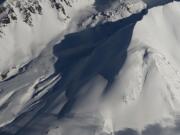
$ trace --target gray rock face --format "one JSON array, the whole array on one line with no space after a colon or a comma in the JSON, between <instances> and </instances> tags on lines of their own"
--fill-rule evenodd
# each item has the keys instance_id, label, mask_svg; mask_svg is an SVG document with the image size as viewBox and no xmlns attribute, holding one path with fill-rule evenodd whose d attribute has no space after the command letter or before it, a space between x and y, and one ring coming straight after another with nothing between
<instances>
[{"instance_id":1,"label":"gray rock face","mask_svg":"<svg viewBox=\"0 0 180 135\"><path fill-rule=\"evenodd\" d=\"M15 1L10 2L12 3L8 3L8 2L0 6L0 25L3 26L4 26L8 24L12 21L17 20L18 18L15 12L14 13L14 8L18 9L22 17L24 22L31 26L33 25L32 14L39 14L39 15L43 14L43 10L45 10L41 5L41 1L37 0L27 0L23 1L21 0L17 0ZM64 7L62 3L65 3L67 6L72 7L71 3L69 1L65 0L57 1L59 0L49 0L50 3L52 8L55 8L58 12L62 12L65 16L66 14L66 12Z\"/></svg>"}]
</instances>

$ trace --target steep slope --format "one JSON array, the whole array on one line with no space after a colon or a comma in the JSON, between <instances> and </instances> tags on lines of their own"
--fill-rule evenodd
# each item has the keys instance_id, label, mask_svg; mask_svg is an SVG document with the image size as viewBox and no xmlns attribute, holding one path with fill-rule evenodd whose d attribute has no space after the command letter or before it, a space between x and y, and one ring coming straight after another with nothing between
<instances>
[{"instance_id":1,"label":"steep slope","mask_svg":"<svg viewBox=\"0 0 180 135\"><path fill-rule=\"evenodd\" d=\"M87 26L91 27L103 21L106 22L110 19L109 22L114 17L118 17L117 19L125 17L133 13L135 13L143 9L146 6L143 6L142 2L138 2L140 6L135 9L133 8L134 6L131 7L133 11L129 12L123 8L125 7L126 3L122 1L115 4L117 13L112 13L115 9L110 7L101 11L96 11L93 6L95 2L94 0L89 0L85 1L79 0L61 0L63 1L55 0L47 0L43 1L35 0L27 0L23 1L19 0L8 0L1 5L0 10L0 44L6 44L6 46L2 46L1 52L0 54L1 58L0 65L1 63L0 72L0 80L4 80L17 73L20 68L33 59L38 56L43 49L53 40L58 39L55 37L61 37L66 33L76 31L76 27L80 29L79 27L86 28ZM85 13L80 14L81 10Z\"/></svg>"},{"instance_id":2,"label":"steep slope","mask_svg":"<svg viewBox=\"0 0 180 135\"><path fill-rule=\"evenodd\" d=\"M54 67L56 60L53 50L55 44L61 40L65 34L75 31L78 31L88 27L92 27L94 25L88 25L88 23L82 26L83 21L89 18L93 18L99 11L95 9L98 6L92 7L97 4L92 0L83 1L79 0L66 0L60 1L48 0L44 1L36 0L37 1L31 0L22 1L18 0L9 0L4 3L1 7L1 34L0 43L2 44L1 49L0 66L1 64L0 71L1 75L0 80L1 97L0 112L3 117L0 118L0 125L1 127L11 122L22 113L27 111L33 105L36 100L41 100L40 98L48 91L58 82L61 77ZM106 20L106 22L111 21L112 15L107 18L98 19L100 18L98 17L90 21L93 23L93 21L101 23L100 20ZM135 11L130 14L137 13L144 8L145 4L142 7L142 2L140 2L140 7ZM111 11L113 6L108 6L108 9L104 9L107 13L109 8ZM128 13L126 10L121 10L122 7L117 10ZM79 13L83 11L83 15ZM126 17L125 15L120 18Z\"/></svg>"},{"instance_id":3,"label":"steep slope","mask_svg":"<svg viewBox=\"0 0 180 135\"><path fill-rule=\"evenodd\" d=\"M18 74L12 78L4 77L0 85L1 90L0 97L0 115L5 117L0 117L1 134L22 135L81 135L127 135L132 135L140 133L144 135L174 135L178 134L175 127L179 127L180 87L180 77L179 68L180 64L178 51L179 49L180 30L178 26L180 19L179 13L180 2L175 2L153 8L147 13L145 4L140 1L135 2L129 1L115 1L107 3L101 8L101 1L91 1L79 4L80 0L73 1L61 1L65 6L66 15L62 10L60 11L66 19L62 19L57 18L57 9L50 8L46 14L49 18L49 12L53 10L53 25L47 23L48 30L42 24L48 20L38 22L38 27L36 27L36 21L31 21L32 25L21 20L22 23L30 29L27 33L37 29L37 33L43 29L41 33L32 38L33 44L27 46L36 50L25 62L25 67L22 61L17 64L16 59L14 62L21 67ZM37 45L34 43L35 37L40 37L44 32L50 35L41 38ZM40 2L42 9L49 9L45 6L45 2L49 8L52 1ZM150 126L153 126L162 132L147 132ZM42 10L42 15L37 12L37 16L46 18L45 11ZM8 26L2 28L5 31L11 28L12 21ZM4 31L4 36L2 40L7 41L8 36ZM57 33L47 33L52 29L56 30L58 26ZM169 127L167 132L163 132L164 128ZM19 32L12 35L19 36ZM10 69L9 65L3 69ZM60 24L64 24L63 30ZM127 129L131 129L135 132L131 132ZM54 24L55 19L58 24ZM66 33L71 33L64 37ZM26 52L23 57L28 55ZM151 131L155 131L152 127ZM8 57L11 58L14 54ZM24 51L18 50L20 52Z\"/></svg>"},{"instance_id":4,"label":"steep slope","mask_svg":"<svg viewBox=\"0 0 180 135\"><path fill-rule=\"evenodd\" d=\"M49 135L53 135L59 133L62 135L77 135L81 133L89 135L90 134L124 134L118 131L130 128L142 133L143 134L153 135L166 134L178 134L178 132L172 130L176 127L179 119L180 95L179 87L180 89L179 58L179 29L178 25L179 17L178 13L179 11L179 3L174 2L167 5L154 8L149 11L148 15L143 18L143 20L137 23L134 30L132 39L128 50L127 57L123 66L119 73L115 78L113 82L109 87L108 79L101 76L98 76L93 79L81 89L79 94L76 95L72 105L68 106L71 108L69 112L61 121L56 123L53 129L49 131ZM153 127L150 132L145 132L149 125L155 125L160 124L160 127L157 126L159 132L154 132ZM119 38L120 33L117 33L117 37L108 43L113 46ZM163 132L163 127L171 127L168 132ZM136 133L129 132L130 135ZM73 130L69 130L70 127ZM108 91L106 90L108 86Z\"/></svg>"},{"instance_id":5,"label":"steep slope","mask_svg":"<svg viewBox=\"0 0 180 135\"><path fill-rule=\"evenodd\" d=\"M43 1L35 0L37 1L31 0L27 0L23 1L19 0L13 1L8 1L3 4L0 8L1 9L0 22L1 26L0 27L1 34L0 43L5 46L1 46L1 54L0 52L1 59L0 61L1 65L0 70L1 76L1 80L6 79L11 75L16 73L18 69L39 55L42 50L53 40L61 34L63 34L63 32L67 27L70 21L71 14L76 11L72 1L65 1L67 0L62 1L48 0ZM78 7L78 10L87 6L82 4L82 6ZM91 2L87 2L90 5Z\"/></svg>"}]
</instances>

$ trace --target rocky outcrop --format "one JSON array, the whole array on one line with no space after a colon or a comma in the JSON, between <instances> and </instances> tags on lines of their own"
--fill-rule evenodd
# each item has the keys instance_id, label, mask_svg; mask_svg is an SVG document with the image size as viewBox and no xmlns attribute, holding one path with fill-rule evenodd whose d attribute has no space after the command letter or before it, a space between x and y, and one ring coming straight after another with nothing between
<instances>
[{"instance_id":1,"label":"rocky outcrop","mask_svg":"<svg viewBox=\"0 0 180 135\"><path fill-rule=\"evenodd\" d=\"M31 26L33 26L33 22L32 17L33 14L37 14L42 15L43 13L42 1L36 0L29 0L21 1L23 0L18 0L10 3L6 3L0 7L0 26L5 26L11 22L11 21L15 20L19 19L18 18L14 10L14 8L18 9L18 10L22 17L24 22ZM66 11L63 5L65 5L71 7L72 7L71 3L69 1L65 0L58 1L56 0L49 0L49 4L50 4L52 8L54 8L59 12L60 12L66 16ZM66 4L63 4L64 3Z\"/></svg>"}]
</instances>

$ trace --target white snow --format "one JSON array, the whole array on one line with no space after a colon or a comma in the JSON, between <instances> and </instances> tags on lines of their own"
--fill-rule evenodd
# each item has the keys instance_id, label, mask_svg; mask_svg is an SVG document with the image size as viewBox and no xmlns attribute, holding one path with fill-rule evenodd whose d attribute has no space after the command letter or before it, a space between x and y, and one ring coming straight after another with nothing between
<instances>
[{"instance_id":1,"label":"white snow","mask_svg":"<svg viewBox=\"0 0 180 135\"><path fill-rule=\"evenodd\" d=\"M80 115L84 125L89 117L92 121L94 117L99 122L93 123L94 129L95 127L93 134L110 133L116 132L124 129L131 128L140 132L146 129L149 125L160 124L161 127L174 127L180 113L180 76L179 72L180 57L179 53L180 47L179 45L180 35L179 23L180 19L180 3L174 2L167 5L153 8L149 12L143 19L143 20L137 23L134 30L132 41L128 50L128 56L122 69L116 77L116 79L109 93L104 98L102 95L103 88L106 88L106 83L101 79L96 78L93 84L90 82L82 89L83 93L78 96L76 103L71 111L73 117L68 118L59 123L59 128L50 130L49 135L55 135L58 131L62 135L69 135L81 133L91 134L92 130L89 131L91 124L83 126L78 123L79 119L79 115ZM75 120L78 124L73 124ZM90 94L91 92L95 92L95 94ZM86 114L89 114L87 119ZM71 131L67 130L71 128Z\"/></svg>"},{"instance_id":2,"label":"white snow","mask_svg":"<svg viewBox=\"0 0 180 135\"><path fill-rule=\"evenodd\" d=\"M39 55L39 54L46 45L55 37L63 31L66 27L65 23L61 21L58 20L57 17L56 13L50 6L47 2L42 2L44 8L43 13L44 11L43 15L33 15L33 24L34 26L32 27L26 24L21 20L23 19L18 19L17 22L13 22L7 27L4 28L4 32L5 36L2 37L4 38L0 38L1 49L0 50L0 63L1 67L0 68L0 73L5 72L5 70L10 70L10 69L19 65L22 65L28 62ZM16 14L18 14L18 18L21 18L19 13L16 9Z\"/></svg>"},{"instance_id":3,"label":"white snow","mask_svg":"<svg viewBox=\"0 0 180 135\"><path fill-rule=\"evenodd\" d=\"M140 21L136 25L133 32L132 40L128 49L126 60L122 68L115 78L115 81L107 94L103 94L108 82L106 79L99 75L90 80L80 91L76 96L76 100L73 105L71 111L67 113L67 116L53 123L49 129L48 135L68 135L113 134L118 131L130 128L136 130L140 133L150 125L158 124L162 127L174 127L176 123L177 117L180 113L180 57L179 53L180 31L180 3L175 2L150 9L149 13ZM68 13L70 20L59 19L59 15L55 10L51 8L48 2L41 2L43 9L43 15L33 15L33 27L27 25L20 19L4 28L5 36L0 39L0 65L0 73L6 72L10 69L27 63L36 57L35 63L32 64L32 68L16 78L15 81L3 82L0 86L6 88L7 91L2 90L0 94L0 108L5 104L8 104L5 109L0 111L0 115L5 117L0 117L0 126L3 126L13 121L16 117L30 108L32 104L50 90L60 79L60 74L52 78L48 78L54 71L51 66L55 63L50 61L52 50L48 48L58 38L62 39L62 35L66 33L81 30L78 26L79 21L85 24L82 28L86 28L88 24L96 25L99 22L104 19L97 15L96 22L91 21L92 14L99 12L93 7L94 0L83 1L77 0L72 0L74 8L68 9ZM106 9L106 13L117 10L107 21L114 21L130 15L128 11L121 12L122 9L116 4L111 7ZM53 108L54 104L50 105L53 109L48 112L53 113L60 111L67 100L64 94L58 96L57 101L54 102L57 108ZM138 3L133 6L130 3L128 6L134 14L147 6L143 3ZM110 46L114 41L119 39L119 33L117 32L104 43ZM8 73L8 78L19 71L13 70ZM33 100L33 93L39 93ZM18 15L18 18L21 18L19 12L15 11ZM56 105L58 101L62 101L60 105ZM41 52L42 56L37 58ZM38 89L34 88L40 84Z\"/></svg>"}]
</instances>

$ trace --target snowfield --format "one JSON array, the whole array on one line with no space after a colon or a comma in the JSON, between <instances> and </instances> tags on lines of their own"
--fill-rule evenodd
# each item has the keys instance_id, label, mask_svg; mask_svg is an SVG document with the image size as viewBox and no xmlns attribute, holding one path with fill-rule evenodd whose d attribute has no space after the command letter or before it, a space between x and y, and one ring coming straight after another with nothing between
<instances>
[{"instance_id":1,"label":"snowfield","mask_svg":"<svg viewBox=\"0 0 180 135\"><path fill-rule=\"evenodd\" d=\"M97 129L93 132L98 132L95 134L102 134L99 132L110 133L117 132L124 129L129 128L137 130L139 133L146 129L150 125L159 124L163 127L175 127L180 111L179 109L180 105L180 84L179 61L179 43L180 35L178 34L180 31L178 26L180 19L180 15L176 13L179 13L180 5L177 1L172 3L167 5L154 8L149 11L148 15L145 16L142 21L138 22L135 27L134 30L131 43L128 49L128 55L124 65L119 73L115 78L114 82L109 91L111 91L104 97L102 96L103 92L107 85L107 83L103 78L99 77L93 81L89 82L83 89L83 94L77 97L77 103L71 111L74 117L70 118L59 124L60 126L57 130L52 129L49 133L51 135L61 132L63 135L67 135L83 133L87 133L91 134L89 130L91 124L86 125L86 128L80 124L71 124L80 119L85 119L82 121L88 121L88 117L96 118L100 123L96 125ZM70 131L67 129L77 127L73 130Z\"/></svg>"},{"instance_id":2,"label":"snowfield","mask_svg":"<svg viewBox=\"0 0 180 135\"><path fill-rule=\"evenodd\" d=\"M18 19L14 21L2 28L3 32L2 37L0 37L0 71L1 75L0 82L0 123L0 134L4 135L8 134L13 135L118 135L178 135L180 126L179 124L180 106L180 30L179 26L180 20L180 3L175 1L162 5L147 10L148 5L139 0L135 1L108 1L104 3L99 0L89 0L85 1L77 0L69 0L71 6L67 6L67 1L62 2L66 12L65 15L51 7L50 1L40 1L40 4L43 8L43 14L32 14L32 22L33 26L26 24L22 19L21 13L15 7L14 9Z\"/></svg>"}]
</instances>

